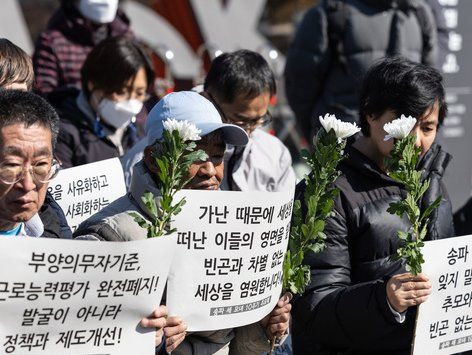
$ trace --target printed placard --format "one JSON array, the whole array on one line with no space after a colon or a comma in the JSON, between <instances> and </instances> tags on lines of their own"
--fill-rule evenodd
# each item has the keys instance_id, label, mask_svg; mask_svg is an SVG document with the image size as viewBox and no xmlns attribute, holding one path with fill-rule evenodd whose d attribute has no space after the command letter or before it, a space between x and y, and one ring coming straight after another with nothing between
<instances>
[{"instance_id":1,"label":"printed placard","mask_svg":"<svg viewBox=\"0 0 472 355\"><path fill-rule=\"evenodd\" d=\"M155 329L146 329L139 326L139 321L159 306L176 243L175 234L164 237L132 242L108 242L9 237L0 238L0 258L2 266L0 272L0 354L46 354L50 355L77 354L119 354L155 354Z\"/></svg>"},{"instance_id":2,"label":"printed placard","mask_svg":"<svg viewBox=\"0 0 472 355\"><path fill-rule=\"evenodd\" d=\"M177 228L177 246L167 286L167 304L170 315L178 315L187 323L189 331L204 331L236 327L256 322L272 311L280 296L282 284L282 267L288 241L293 203L293 191L281 192L258 192L204 191L184 190L178 193L177 198L185 197L187 201L181 213L176 217L173 226Z\"/></svg>"},{"instance_id":3,"label":"printed placard","mask_svg":"<svg viewBox=\"0 0 472 355\"><path fill-rule=\"evenodd\" d=\"M459 237L427 242L422 250L425 260L422 271L429 277L432 284L432 293L426 302L420 305L416 328L413 354L449 354L472 350L472 236Z\"/></svg>"},{"instance_id":4,"label":"printed placard","mask_svg":"<svg viewBox=\"0 0 472 355\"><path fill-rule=\"evenodd\" d=\"M56 178L52 180L49 184L48 190L64 212L68 223L74 233L80 223L126 193L123 171L119 158L113 158L88 164L61 170Z\"/></svg>"}]
</instances>

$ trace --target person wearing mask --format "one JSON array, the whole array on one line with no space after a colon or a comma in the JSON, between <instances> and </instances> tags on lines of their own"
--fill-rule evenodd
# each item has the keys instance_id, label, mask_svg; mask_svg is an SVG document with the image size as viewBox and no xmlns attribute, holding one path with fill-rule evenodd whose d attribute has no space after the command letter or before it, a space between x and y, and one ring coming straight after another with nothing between
<instances>
[{"instance_id":1,"label":"person wearing mask","mask_svg":"<svg viewBox=\"0 0 472 355\"><path fill-rule=\"evenodd\" d=\"M426 274L412 275L406 272L404 261L395 259L397 250L402 244L397 234L398 230L407 231L410 227L408 220L387 212L389 205L407 195L404 186L394 181L387 173L385 162L394 144L392 139L385 141L384 125L403 114L415 117L417 122L411 133L416 136L416 145L421 151L418 169L423 172L422 176L430 181L428 189L419 202L423 212L437 197L441 197L440 205L429 218L425 240L435 240L454 236L451 205L442 178L451 157L434 142L437 132L445 117L447 108L441 74L431 67L400 58L392 58L378 62L367 72L360 94L360 124L363 135L345 150L349 158L342 161L339 167L341 173L333 185L341 191L334 201L334 211L326 221L326 248L318 254L311 253L306 256L305 263L311 267L311 282L303 295L294 300L292 336L295 354L351 354L410 354L416 318L417 306L426 301L431 291L431 284ZM297 186L296 198L304 205L305 181Z\"/></svg>"},{"instance_id":2,"label":"person wearing mask","mask_svg":"<svg viewBox=\"0 0 472 355\"><path fill-rule=\"evenodd\" d=\"M147 97L148 88L153 79L153 71L146 55L140 46L131 40L124 37L115 37L104 40L90 52L81 70L82 82L82 89L78 95L63 101L57 109L61 120L61 128L55 153L65 167L76 166L123 155L136 141L137 137L134 121L136 115L140 112Z\"/></svg>"},{"instance_id":3,"label":"person wearing mask","mask_svg":"<svg viewBox=\"0 0 472 355\"><path fill-rule=\"evenodd\" d=\"M70 93L81 89L80 71L87 56L94 47L103 40L110 37L123 36L130 38L134 37L130 27L130 22L126 15L118 8L118 0L61 0L59 9L53 15L49 21L46 30L40 33L35 48L33 56L33 65L36 77L35 92L47 97L53 103L61 101L64 96L68 96Z\"/></svg>"},{"instance_id":4,"label":"person wearing mask","mask_svg":"<svg viewBox=\"0 0 472 355\"><path fill-rule=\"evenodd\" d=\"M208 156L207 160L193 162L188 169L188 181L184 189L206 190L210 194L219 189L224 173L224 155L226 144L242 146L248 143L248 137L244 130L235 125L223 123L220 115L211 102L198 93L186 91L167 94L150 112L148 120L151 124L147 136L147 142L142 160L134 166L134 172L129 192L82 223L74 234L78 239L99 240L120 242L147 239L147 232L130 216L130 212L139 213L146 221L150 218L141 198L142 194L147 191L154 193L158 202L160 194L153 175L160 171L154 157L159 148L159 143L162 138L164 121L171 118L178 121L186 121L196 126L200 131L201 140L196 141L196 149L202 149ZM270 314L258 322L233 329L222 329L204 332L185 333L186 325L180 317L169 317L164 331L167 345L175 355L259 355L270 348L270 339L274 336L283 336L288 329L290 308L288 295L284 295Z\"/></svg>"},{"instance_id":5,"label":"person wearing mask","mask_svg":"<svg viewBox=\"0 0 472 355\"><path fill-rule=\"evenodd\" d=\"M30 91L32 87L34 79L34 74L32 66L31 58L20 48L7 39L1 37L0 42L0 88L11 90ZM29 233L43 237L58 238L72 238L72 232L69 227L63 211L48 191L46 193L44 202L40 208L37 215L33 216L29 221L25 222L26 228L30 230Z\"/></svg>"},{"instance_id":6,"label":"person wearing mask","mask_svg":"<svg viewBox=\"0 0 472 355\"><path fill-rule=\"evenodd\" d=\"M247 50L239 50L234 52L223 54L214 59L208 72L201 94L212 102L219 111L224 122L234 124L244 129L250 138L247 145L243 147L229 146L225 153L225 173L221 186L221 190L238 191L284 191L294 188L296 179L292 166L292 161L290 153L285 145L276 137L260 129L270 123L272 118L268 109L270 99L276 92L275 78L266 60L258 53ZM134 166L142 157L143 151L146 144L144 138L122 158L122 162L127 186L129 186ZM146 132L152 129L148 121L145 126Z\"/></svg>"},{"instance_id":7,"label":"person wearing mask","mask_svg":"<svg viewBox=\"0 0 472 355\"><path fill-rule=\"evenodd\" d=\"M43 205L49 182L56 176L60 168L58 161L53 157L53 149L57 138L59 127L59 118L53 107L41 97L33 93L16 90L0 90L0 237L20 236L25 237L40 237L28 227ZM140 320L140 325L147 328L154 328L156 332L155 341L156 347L161 347L163 329L166 324L167 310L163 305L153 311L151 315Z\"/></svg>"}]
</instances>

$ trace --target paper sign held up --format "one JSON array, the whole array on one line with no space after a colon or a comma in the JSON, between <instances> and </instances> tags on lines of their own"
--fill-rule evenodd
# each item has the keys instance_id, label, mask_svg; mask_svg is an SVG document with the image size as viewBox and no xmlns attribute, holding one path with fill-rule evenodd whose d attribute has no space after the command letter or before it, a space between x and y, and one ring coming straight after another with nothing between
<instances>
[{"instance_id":1,"label":"paper sign held up","mask_svg":"<svg viewBox=\"0 0 472 355\"><path fill-rule=\"evenodd\" d=\"M256 322L272 311L280 296L282 284L282 267L289 236L293 199L293 191L281 192L235 192L221 191L215 192L187 190L180 192L177 198L184 196L188 200L181 213L176 217L173 226L177 228L177 245L167 288L167 304L170 315L178 315L187 323L189 331L205 331L237 327Z\"/></svg>"},{"instance_id":2,"label":"paper sign held up","mask_svg":"<svg viewBox=\"0 0 472 355\"><path fill-rule=\"evenodd\" d=\"M139 328L139 321L159 306L175 245L175 235L155 239L132 242L107 242L58 240L42 238L0 238L0 258L3 266L0 271L0 354L46 354L50 355L77 354L108 354L119 355L155 353L155 330Z\"/></svg>"},{"instance_id":3,"label":"paper sign held up","mask_svg":"<svg viewBox=\"0 0 472 355\"><path fill-rule=\"evenodd\" d=\"M56 178L52 180L49 184L48 190L64 212L68 223L73 232L80 223L126 193L126 188L124 182L124 177L121 164L119 158L113 158L71 168L61 170Z\"/></svg>"},{"instance_id":4,"label":"paper sign held up","mask_svg":"<svg viewBox=\"0 0 472 355\"><path fill-rule=\"evenodd\" d=\"M425 260L423 271L430 279L432 286L432 293L426 302L420 305L416 328L413 355L428 354L449 354L472 350L472 236L459 237L427 242L422 250Z\"/></svg>"}]
</instances>

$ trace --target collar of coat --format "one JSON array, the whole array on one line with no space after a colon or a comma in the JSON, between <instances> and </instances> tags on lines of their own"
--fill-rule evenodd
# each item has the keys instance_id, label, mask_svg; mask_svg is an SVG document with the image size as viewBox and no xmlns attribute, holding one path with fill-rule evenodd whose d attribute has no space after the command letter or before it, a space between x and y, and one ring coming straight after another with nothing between
<instances>
[{"instance_id":1,"label":"collar of coat","mask_svg":"<svg viewBox=\"0 0 472 355\"><path fill-rule=\"evenodd\" d=\"M343 166L353 169L360 172L368 178L384 180L384 181L395 182L372 161L358 150L352 147L347 147L345 151L346 151L348 158L343 160L340 166L341 170ZM418 163L418 169L422 171L422 177L424 178L429 177L432 172L438 176L442 177L452 157L449 153L445 152L439 144L433 143L433 144L425 155L421 159Z\"/></svg>"}]
</instances>

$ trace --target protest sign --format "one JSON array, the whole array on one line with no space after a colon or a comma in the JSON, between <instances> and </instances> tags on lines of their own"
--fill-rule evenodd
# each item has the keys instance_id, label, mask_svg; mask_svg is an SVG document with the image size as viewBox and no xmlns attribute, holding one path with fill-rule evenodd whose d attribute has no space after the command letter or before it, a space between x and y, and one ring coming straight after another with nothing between
<instances>
[{"instance_id":1,"label":"protest sign","mask_svg":"<svg viewBox=\"0 0 472 355\"><path fill-rule=\"evenodd\" d=\"M275 306L280 296L282 283L282 266L289 236L293 199L293 191L281 192L256 192L204 191L182 190L176 198L186 197L187 202L182 211L175 219L173 227L177 228L177 246L169 277L167 289L167 304L170 315L178 315L187 323L189 331L203 331L236 327L256 322L269 313Z\"/></svg>"},{"instance_id":2,"label":"protest sign","mask_svg":"<svg viewBox=\"0 0 472 355\"><path fill-rule=\"evenodd\" d=\"M472 254L472 236L460 237L427 242L422 249L425 260L423 271L430 279L432 286L432 293L426 302L420 305L416 327L413 354L449 354L472 350Z\"/></svg>"},{"instance_id":3,"label":"protest sign","mask_svg":"<svg viewBox=\"0 0 472 355\"><path fill-rule=\"evenodd\" d=\"M61 170L56 178L52 180L49 184L48 190L65 213L67 221L73 232L80 223L126 193L123 171L119 158L113 158L71 168Z\"/></svg>"},{"instance_id":4,"label":"protest sign","mask_svg":"<svg viewBox=\"0 0 472 355\"><path fill-rule=\"evenodd\" d=\"M155 329L145 329L138 326L141 318L149 315L160 303L175 246L175 234L164 237L132 242L111 242L59 240L38 238L0 238L0 354L82 354L127 354L155 354Z\"/></svg>"}]
</instances>

